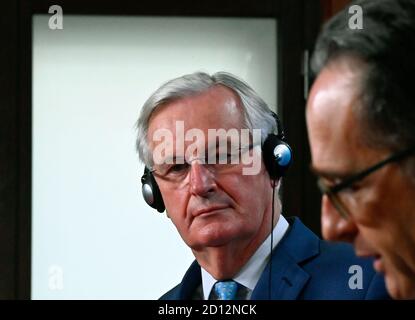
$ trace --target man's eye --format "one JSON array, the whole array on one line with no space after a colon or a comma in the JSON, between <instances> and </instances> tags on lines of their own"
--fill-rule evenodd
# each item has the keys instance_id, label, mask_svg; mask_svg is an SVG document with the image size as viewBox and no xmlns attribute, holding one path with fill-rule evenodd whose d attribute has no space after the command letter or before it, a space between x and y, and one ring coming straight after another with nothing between
<instances>
[{"instance_id":1,"label":"man's eye","mask_svg":"<svg viewBox=\"0 0 415 320\"><path fill-rule=\"evenodd\" d=\"M321 180L324 186L329 187L327 188L331 188L338 184L338 182L334 180L322 178Z\"/></svg>"},{"instance_id":2,"label":"man's eye","mask_svg":"<svg viewBox=\"0 0 415 320\"><path fill-rule=\"evenodd\" d=\"M360 189L360 185L358 183L354 183L356 184L353 184L344 188L343 190L346 192L355 192Z\"/></svg>"},{"instance_id":3,"label":"man's eye","mask_svg":"<svg viewBox=\"0 0 415 320\"><path fill-rule=\"evenodd\" d=\"M230 163L233 158L235 158L236 155L231 153L223 153L221 154L217 154L216 157L216 163L219 163L225 161L225 163Z\"/></svg>"},{"instance_id":4,"label":"man's eye","mask_svg":"<svg viewBox=\"0 0 415 320\"><path fill-rule=\"evenodd\" d=\"M359 182L357 182L350 185L342 186L340 190L336 191L339 193L344 194L349 193L353 193L360 189L360 187L361 187ZM329 188L336 188L336 187L344 182L344 179L338 178L334 178L336 179L327 179L323 180L324 184Z\"/></svg>"},{"instance_id":5,"label":"man's eye","mask_svg":"<svg viewBox=\"0 0 415 320\"><path fill-rule=\"evenodd\" d=\"M344 181L343 179L339 178L334 178L336 179L331 179L327 181L328 185L333 186L340 184Z\"/></svg>"},{"instance_id":6,"label":"man's eye","mask_svg":"<svg viewBox=\"0 0 415 320\"><path fill-rule=\"evenodd\" d=\"M169 170L167 171L170 173L179 173L184 171L188 168L188 164L186 163L182 164L178 164L171 166Z\"/></svg>"}]
</instances>

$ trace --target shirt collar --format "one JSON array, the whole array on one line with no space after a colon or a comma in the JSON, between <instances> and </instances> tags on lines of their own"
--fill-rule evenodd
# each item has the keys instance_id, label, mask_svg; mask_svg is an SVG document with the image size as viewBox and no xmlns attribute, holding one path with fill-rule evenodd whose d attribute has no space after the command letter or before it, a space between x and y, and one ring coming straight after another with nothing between
<instances>
[{"instance_id":1,"label":"shirt collar","mask_svg":"<svg viewBox=\"0 0 415 320\"><path fill-rule=\"evenodd\" d=\"M270 256L271 233L262 244L258 248L248 261L235 276L233 280L248 288L250 293L253 291L262 273L265 268ZM287 220L280 214L278 221L273 230L273 245L272 249L274 249L286 232L289 226ZM208 301L211 290L217 281L214 277L209 274L205 269L201 268L203 292L204 299Z\"/></svg>"}]
</instances>

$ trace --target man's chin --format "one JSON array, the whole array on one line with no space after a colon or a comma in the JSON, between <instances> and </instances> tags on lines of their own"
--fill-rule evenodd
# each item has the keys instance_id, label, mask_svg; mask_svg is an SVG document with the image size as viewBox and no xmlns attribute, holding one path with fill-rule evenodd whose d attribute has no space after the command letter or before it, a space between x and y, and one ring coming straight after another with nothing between
<instances>
[{"instance_id":1,"label":"man's chin","mask_svg":"<svg viewBox=\"0 0 415 320\"><path fill-rule=\"evenodd\" d=\"M400 300L411 300L415 299L415 281L412 279L407 279L402 276L399 282L397 278L387 273L385 275L385 281L387 289L389 294L393 299Z\"/></svg>"},{"instance_id":2,"label":"man's chin","mask_svg":"<svg viewBox=\"0 0 415 320\"><path fill-rule=\"evenodd\" d=\"M223 225L217 225L213 224L206 226L202 229L198 231L197 235L192 242L187 244L192 248L196 250L200 250L204 248L215 247L224 247L228 245L237 239L241 237L241 231L234 228L224 228Z\"/></svg>"},{"instance_id":3,"label":"man's chin","mask_svg":"<svg viewBox=\"0 0 415 320\"><path fill-rule=\"evenodd\" d=\"M226 235L203 235L205 236L199 238L197 242L196 241L189 245L192 249L199 250L206 248L217 247L217 248L226 246L227 245L233 240L233 237Z\"/></svg>"}]
</instances>

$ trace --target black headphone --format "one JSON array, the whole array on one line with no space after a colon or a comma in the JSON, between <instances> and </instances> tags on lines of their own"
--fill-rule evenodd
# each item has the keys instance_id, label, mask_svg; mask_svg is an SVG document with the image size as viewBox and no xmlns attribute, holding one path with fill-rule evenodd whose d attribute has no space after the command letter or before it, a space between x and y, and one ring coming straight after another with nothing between
<instances>
[{"instance_id":1,"label":"black headphone","mask_svg":"<svg viewBox=\"0 0 415 320\"><path fill-rule=\"evenodd\" d=\"M285 141L285 137L281 123L276 113L272 112L272 114L277 124L277 134L272 133L267 136L262 147L262 152L265 166L271 179L275 180L283 176L292 163L292 151L289 145ZM152 172L149 168L145 167L143 176L141 177L142 187L142 194L147 204L159 212L163 212L165 208L164 202L159 188Z\"/></svg>"}]
</instances>

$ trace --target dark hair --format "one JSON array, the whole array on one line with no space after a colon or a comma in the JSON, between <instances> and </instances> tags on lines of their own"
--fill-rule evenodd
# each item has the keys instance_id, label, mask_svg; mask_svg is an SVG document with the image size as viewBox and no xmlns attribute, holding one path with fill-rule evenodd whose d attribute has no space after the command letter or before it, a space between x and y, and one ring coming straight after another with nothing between
<instances>
[{"instance_id":1,"label":"dark hair","mask_svg":"<svg viewBox=\"0 0 415 320\"><path fill-rule=\"evenodd\" d=\"M349 29L349 20L352 16L347 7L328 22L324 27L318 38L312 60L312 70L316 76L325 66L342 56L356 56L366 63L367 67L362 75L361 96L361 103L357 108L357 115L365 142L372 146L385 147L394 150L415 146L415 88L413 79L415 75L415 0L363 0L354 2L350 5L358 5L362 8L363 16L363 29Z\"/></svg>"}]
</instances>

